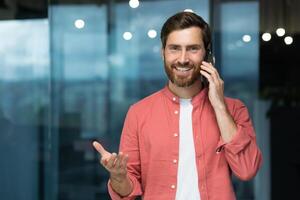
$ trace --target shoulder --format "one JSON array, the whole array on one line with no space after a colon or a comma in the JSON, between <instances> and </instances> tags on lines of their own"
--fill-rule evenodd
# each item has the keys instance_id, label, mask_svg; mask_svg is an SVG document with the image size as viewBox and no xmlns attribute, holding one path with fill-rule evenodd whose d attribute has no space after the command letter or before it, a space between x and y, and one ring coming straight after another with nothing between
<instances>
[{"instance_id":1,"label":"shoulder","mask_svg":"<svg viewBox=\"0 0 300 200\"><path fill-rule=\"evenodd\" d=\"M162 94L163 96L162 90L160 90L142 99L135 103L130 106L129 111L133 112L138 113L138 114L147 112L147 110L150 110L153 106L154 105L161 102L162 100Z\"/></svg>"}]
</instances>

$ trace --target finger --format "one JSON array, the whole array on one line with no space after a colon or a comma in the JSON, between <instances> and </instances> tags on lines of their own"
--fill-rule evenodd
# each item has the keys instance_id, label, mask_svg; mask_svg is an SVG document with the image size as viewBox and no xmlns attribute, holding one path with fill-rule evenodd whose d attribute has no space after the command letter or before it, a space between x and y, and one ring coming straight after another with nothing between
<instances>
[{"instance_id":1,"label":"finger","mask_svg":"<svg viewBox=\"0 0 300 200\"><path fill-rule=\"evenodd\" d=\"M216 73L217 77L220 77L218 71L212 64L212 63L207 62L203 61L202 64L203 65L209 68L210 69L211 69Z\"/></svg>"},{"instance_id":2,"label":"finger","mask_svg":"<svg viewBox=\"0 0 300 200\"><path fill-rule=\"evenodd\" d=\"M208 64L203 64L202 62L201 67L202 68L204 68L210 70L212 72L217 72L217 71L213 66Z\"/></svg>"},{"instance_id":3,"label":"finger","mask_svg":"<svg viewBox=\"0 0 300 200\"><path fill-rule=\"evenodd\" d=\"M100 163L104 166L106 166L108 162L109 158L105 158L104 157L100 158Z\"/></svg>"},{"instance_id":4,"label":"finger","mask_svg":"<svg viewBox=\"0 0 300 200\"><path fill-rule=\"evenodd\" d=\"M217 71L212 70L212 68L208 68L208 67L202 65L201 68L203 70L210 74L213 80L216 84L220 84L222 81L222 80L219 75Z\"/></svg>"},{"instance_id":5,"label":"finger","mask_svg":"<svg viewBox=\"0 0 300 200\"><path fill-rule=\"evenodd\" d=\"M128 160L129 158L128 154L124 155L124 157L121 163L121 166L119 167L124 168L126 169Z\"/></svg>"},{"instance_id":6,"label":"finger","mask_svg":"<svg viewBox=\"0 0 300 200\"><path fill-rule=\"evenodd\" d=\"M208 81L211 85L213 82L213 80L210 74L207 72L203 70L200 70L200 72L203 76L207 78Z\"/></svg>"},{"instance_id":7,"label":"finger","mask_svg":"<svg viewBox=\"0 0 300 200\"><path fill-rule=\"evenodd\" d=\"M211 62L203 61L202 60L202 64L213 67L214 68L215 68L212 64Z\"/></svg>"},{"instance_id":8,"label":"finger","mask_svg":"<svg viewBox=\"0 0 300 200\"><path fill-rule=\"evenodd\" d=\"M115 168L118 168L116 169L121 168L121 163L124 158L124 154L121 152L120 152L117 157L115 164Z\"/></svg>"},{"instance_id":9,"label":"finger","mask_svg":"<svg viewBox=\"0 0 300 200\"><path fill-rule=\"evenodd\" d=\"M111 157L108 159L106 166L108 169L112 169L114 167L115 161L117 157L117 154L116 153L112 153Z\"/></svg>"},{"instance_id":10,"label":"finger","mask_svg":"<svg viewBox=\"0 0 300 200\"><path fill-rule=\"evenodd\" d=\"M218 72L212 65L210 66L205 65L201 65L201 69L203 69L208 72L212 75L219 79L220 77Z\"/></svg>"},{"instance_id":11,"label":"finger","mask_svg":"<svg viewBox=\"0 0 300 200\"><path fill-rule=\"evenodd\" d=\"M108 153L99 142L95 141L93 143L94 148L101 154L102 157L105 153Z\"/></svg>"},{"instance_id":12,"label":"finger","mask_svg":"<svg viewBox=\"0 0 300 200\"><path fill-rule=\"evenodd\" d=\"M209 75L213 82L216 82L217 81L217 77L214 75L215 74L211 72L211 70L204 68L206 67L201 67L200 73L202 71Z\"/></svg>"}]
</instances>

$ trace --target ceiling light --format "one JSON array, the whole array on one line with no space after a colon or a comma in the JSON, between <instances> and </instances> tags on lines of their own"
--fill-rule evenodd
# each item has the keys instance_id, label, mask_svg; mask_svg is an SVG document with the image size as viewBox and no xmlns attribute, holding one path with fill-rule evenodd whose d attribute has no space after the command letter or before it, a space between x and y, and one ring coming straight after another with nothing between
<instances>
[{"instance_id":1,"label":"ceiling light","mask_svg":"<svg viewBox=\"0 0 300 200\"><path fill-rule=\"evenodd\" d=\"M157 36L157 32L154 30L152 29L148 31L148 37L153 38L155 38Z\"/></svg>"},{"instance_id":2,"label":"ceiling light","mask_svg":"<svg viewBox=\"0 0 300 200\"><path fill-rule=\"evenodd\" d=\"M129 2L129 6L132 8L137 8L139 5L139 0L130 0Z\"/></svg>"},{"instance_id":3,"label":"ceiling light","mask_svg":"<svg viewBox=\"0 0 300 200\"><path fill-rule=\"evenodd\" d=\"M271 34L266 32L267 33L262 34L262 37L263 41L270 41L271 39Z\"/></svg>"},{"instance_id":4,"label":"ceiling light","mask_svg":"<svg viewBox=\"0 0 300 200\"><path fill-rule=\"evenodd\" d=\"M244 35L242 39L243 39L243 41L247 43L251 41L251 36L249 35Z\"/></svg>"},{"instance_id":5,"label":"ceiling light","mask_svg":"<svg viewBox=\"0 0 300 200\"><path fill-rule=\"evenodd\" d=\"M284 36L285 34L285 29L281 28L279 28L276 30L276 34L280 37Z\"/></svg>"},{"instance_id":6,"label":"ceiling light","mask_svg":"<svg viewBox=\"0 0 300 200\"><path fill-rule=\"evenodd\" d=\"M284 39L285 44L288 45L292 44L293 42L293 38L290 36L286 36Z\"/></svg>"},{"instance_id":7,"label":"ceiling light","mask_svg":"<svg viewBox=\"0 0 300 200\"><path fill-rule=\"evenodd\" d=\"M126 40L131 40L133 36L131 32L124 32L123 34L123 38Z\"/></svg>"},{"instance_id":8,"label":"ceiling light","mask_svg":"<svg viewBox=\"0 0 300 200\"><path fill-rule=\"evenodd\" d=\"M78 20L75 20L74 24L76 28L80 29L84 28L85 24L84 20L80 19L76 19Z\"/></svg>"},{"instance_id":9,"label":"ceiling light","mask_svg":"<svg viewBox=\"0 0 300 200\"><path fill-rule=\"evenodd\" d=\"M185 9L184 12L189 12L193 13L195 12L191 9Z\"/></svg>"}]
</instances>

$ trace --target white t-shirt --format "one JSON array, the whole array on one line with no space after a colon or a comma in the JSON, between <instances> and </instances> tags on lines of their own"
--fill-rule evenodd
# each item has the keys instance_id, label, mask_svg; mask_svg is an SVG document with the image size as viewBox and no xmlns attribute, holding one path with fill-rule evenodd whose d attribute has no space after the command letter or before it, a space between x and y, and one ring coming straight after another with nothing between
<instances>
[{"instance_id":1,"label":"white t-shirt","mask_svg":"<svg viewBox=\"0 0 300 200\"><path fill-rule=\"evenodd\" d=\"M195 150L193 136L192 118L192 114L193 106L190 99L180 99L180 107L179 130L179 157L178 166L177 183L176 200L200 200L200 194L198 186L198 176L196 163L195 156Z\"/></svg>"}]
</instances>

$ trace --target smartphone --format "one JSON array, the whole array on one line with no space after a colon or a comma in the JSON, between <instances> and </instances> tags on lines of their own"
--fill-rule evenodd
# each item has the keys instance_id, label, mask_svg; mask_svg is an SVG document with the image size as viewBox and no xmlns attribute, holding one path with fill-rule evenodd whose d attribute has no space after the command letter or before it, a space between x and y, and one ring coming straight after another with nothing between
<instances>
[{"instance_id":1,"label":"smartphone","mask_svg":"<svg viewBox=\"0 0 300 200\"><path fill-rule=\"evenodd\" d=\"M211 63L214 67L215 63L215 59L212 53L210 52L208 53L207 54L204 59L205 61ZM201 75L201 80L204 86L204 87L208 86L208 82L209 83L206 77L202 76Z\"/></svg>"},{"instance_id":2,"label":"smartphone","mask_svg":"<svg viewBox=\"0 0 300 200\"><path fill-rule=\"evenodd\" d=\"M206 56L204 60L207 62L211 63L214 67L215 63L215 58L211 52L209 52Z\"/></svg>"}]
</instances>

